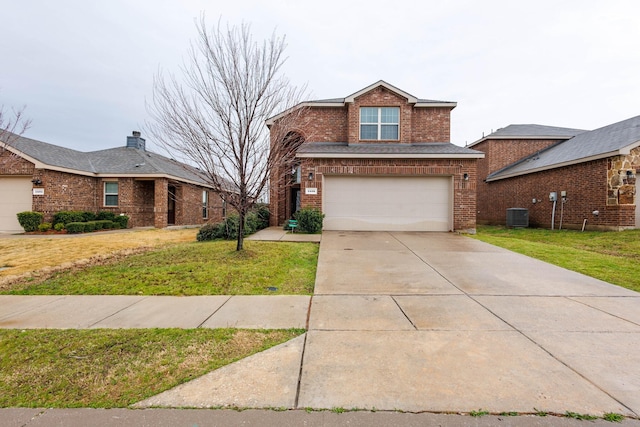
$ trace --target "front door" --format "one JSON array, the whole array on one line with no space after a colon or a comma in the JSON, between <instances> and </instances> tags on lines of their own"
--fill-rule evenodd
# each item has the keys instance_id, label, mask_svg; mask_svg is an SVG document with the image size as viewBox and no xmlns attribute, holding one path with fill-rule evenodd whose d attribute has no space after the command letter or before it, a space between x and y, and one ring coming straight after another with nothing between
<instances>
[{"instance_id":1,"label":"front door","mask_svg":"<svg viewBox=\"0 0 640 427\"><path fill-rule=\"evenodd\" d=\"M175 225L175 217L176 195L176 187L170 185L168 188L168 221L167 221L169 225Z\"/></svg>"}]
</instances>

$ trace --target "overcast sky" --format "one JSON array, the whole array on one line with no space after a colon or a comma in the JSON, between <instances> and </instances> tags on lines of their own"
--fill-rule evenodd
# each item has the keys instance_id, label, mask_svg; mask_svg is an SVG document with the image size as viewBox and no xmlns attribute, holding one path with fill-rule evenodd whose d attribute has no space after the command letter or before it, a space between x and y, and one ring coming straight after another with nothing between
<instances>
[{"instance_id":1,"label":"overcast sky","mask_svg":"<svg viewBox=\"0 0 640 427\"><path fill-rule=\"evenodd\" d=\"M256 40L267 39L274 30L287 38L285 73L295 85L307 84L312 99L345 97L381 79L419 98L453 101L459 103L452 113L451 142L464 146L499 128L512 124L530 123L588 129L595 128L640 115L640 0L522 1L405 0L385 1L223 0L103 0L0 0L3 18L0 27L0 103L4 108L26 106L26 114L33 122L25 136L85 152L124 145L132 130L141 130L148 116L145 104L151 98L153 78L159 69L177 71L195 34L194 19L205 11L209 25L216 24L219 18L231 24L250 23ZM148 137L146 146L160 152Z\"/></svg>"}]
</instances>

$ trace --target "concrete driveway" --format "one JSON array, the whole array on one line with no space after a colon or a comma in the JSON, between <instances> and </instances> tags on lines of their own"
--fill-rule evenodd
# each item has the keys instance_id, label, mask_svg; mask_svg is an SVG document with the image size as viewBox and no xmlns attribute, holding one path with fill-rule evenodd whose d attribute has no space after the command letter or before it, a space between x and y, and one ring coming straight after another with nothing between
<instances>
[{"instance_id":1,"label":"concrete driveway","mask_svg":"<svg viewBox=\"0 0 640 427\"><path fill-rule=\"evenodd\" d=\"M331 408L447 412L468 412L481 409L496 412L534 413L540 411L563 414L567 411L599 415L610 412L638 417L640 408L640 294L459 235L440 233L323 232L315 290L306 335L153 398L138 406L208 406L229 405L254 407Z\"/></svg>"},{"instance_id":2,"label":"concrete driveway","mask_svg":"<svg viewBox=\"0 0 640 427\"><path fill-rule=\"evenodd\" d=\"M536 412L534 408L552 412L640 414L640 294L456 234L324 232L322 240L317 281L304 357L299 400L300 407L356 407L418 411L469 411L481 408L492 411Z\"/></svg>"}]
</instances>

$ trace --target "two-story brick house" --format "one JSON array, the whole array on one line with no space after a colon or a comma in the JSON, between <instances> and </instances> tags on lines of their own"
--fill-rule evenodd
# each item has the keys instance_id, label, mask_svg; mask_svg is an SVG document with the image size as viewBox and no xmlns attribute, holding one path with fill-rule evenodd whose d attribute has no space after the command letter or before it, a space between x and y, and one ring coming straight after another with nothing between
<instances>
[{"instance_id":1,"label":"two-story brick house","mask_svg":"<svg viewBox=\"0 0 640 427\"><path fill-rule=\"evenodd\" d=\"M506 224L507 209L515 208L525 209L531 226L558 228L613 230L640 228L640 208L638 210L636 176L640 171L640 115L592 131L536 125L510 125L479 140L468 146L485 153L485 158L479 161L477 178L478 206L478 224Z\"/></svg>"},{"instance_id":2,"label":"two-story brick house","mask_svg":"<svg viewBox=\"0 0 640 427\"><path fill-rule=\"evenodd\" d=\"M16 214L23 211L36 211L44 213L44 221L50 222L56 212L67 210L89 211L94 212L109 211L130 216L129 227L151 226L162 228L171 225L195 225L222 220L224 204L219 194L214 192L197 169L147 150L139 132L134 132L121 147L91 152L83 152L15 135L11 139L10 145L4 144L0 153L0 231L21 231Z\"/></svg>"},{"instance_id":3,"label":"two-story brick house","mask_svg":"<svg viewBox=\"0 0 640 427\"><path fill-rule=\"evenodd\" d=\"M476 224L476 163L484 153L450 144L450 113L456 106L455 102L420 99L383 81L379 81L344 98L305 102L294 108L304 108L304 124L289 131L284 141L272 139L272 144L292 144L296 156L272 170L270 194L271 217L272 225L281 225L301 207L317 207L325 214L324 230L451 231L455 230L474 232ZM281 129L274 133L280 119L292 111L288 110L266 121L273 135L282 135Z\"/></svg>"}]
</instances>

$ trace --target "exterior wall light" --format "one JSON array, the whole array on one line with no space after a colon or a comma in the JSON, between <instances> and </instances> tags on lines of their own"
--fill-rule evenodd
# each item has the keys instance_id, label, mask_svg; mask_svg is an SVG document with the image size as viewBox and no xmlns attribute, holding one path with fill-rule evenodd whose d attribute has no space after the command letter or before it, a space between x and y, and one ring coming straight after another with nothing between
<instances>
[{"instance_id":1,"label":"exterior wall light","mask_svg":"<svg viewBox=\"0 0 640 427\"><path fill-rule=\"evenodd\" d=\"M635 174L634 173L632 170L627 170L626 173L627 178L635 178Z\"/></svg>"},{"instance_id":2,"label":"exterior wall light","mask_svg":"<svg viewBox=\"0 0 640 427\"><path fill-rule=\"evenodd\" d=\"M42 181L38 178L36 178L31 181L34 185L38 186L42 185Z\"/></svg>"},{"instance_id":3,"label":"exterior wall light","mask_svg":"<svg viewBox=\"0 0 640 427\"><path fill-rule=\"evenodd\" d=\"M308 180L311 181L312 181L314 177L314 173L313 172L309 172L308 176Z\"/></svg>"},{"instance_id":4,"label":"exterior wall light","mask_svg":"<svg viewBox=\"0 0 640 427\"><path fill-rule=\"evenodd\" d=\"M464 173L463 175L463 179L464 181L468 181L469 179L469 175L468 173Z\"/></svg>"}]
</instances>

